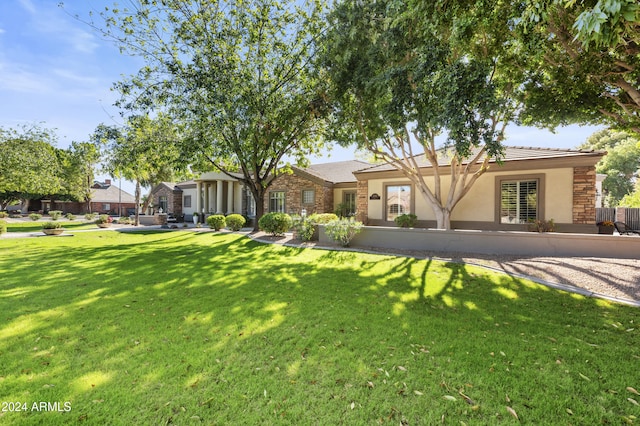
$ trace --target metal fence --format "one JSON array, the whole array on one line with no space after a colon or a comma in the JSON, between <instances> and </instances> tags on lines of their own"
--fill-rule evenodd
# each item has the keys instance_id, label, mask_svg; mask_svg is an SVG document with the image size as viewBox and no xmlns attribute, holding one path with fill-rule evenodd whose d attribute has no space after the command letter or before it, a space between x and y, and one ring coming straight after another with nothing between
<instances>
[{"instance_id":1,"label":"metal fence","mask_svg":"<svg viewBox=\"0 0 640 426\"><path fill-rule=\"evenodd\" d=\"M636 230L640 229L640 208L622 208L624 211L624 217L623 221L632 229ZM596 223L604 221L613 221L611 222L619 221L622 217L619 218L618 213L616 208L596 208Z\"/></svg>"}]
</instances>

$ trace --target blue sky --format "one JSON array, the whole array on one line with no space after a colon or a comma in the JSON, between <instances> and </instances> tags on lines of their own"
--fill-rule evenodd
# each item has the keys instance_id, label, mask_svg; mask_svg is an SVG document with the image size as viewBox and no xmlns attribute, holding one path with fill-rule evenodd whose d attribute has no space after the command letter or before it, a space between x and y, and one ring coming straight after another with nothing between
<instances>
[{"instance_id":1,"label":"blue sky","mask_svg":"<svg viewBox=\"0 0 640 426\"><path fill-rule=\"evenodd\" d=\"M65 148L73 141L86 141L98 124L121 124L118 107L112 106L118 95L110 89L122 76L135 73L142 64L138 59L120 54L116 46L101 37L88 26L69 15L87 16L90 10L100 10L114 2L107 0L66 0L64 9L60 8L57 0L0 0L0 126L7 128L25 124L42 122L45 127L58 129L59 147ZM506 144L511 145L563 148L575 148L598 128L573 126L558 129L556 134L538 129L508 126ZM353 150L335 147L330 157L311 158L312 163L335 161L353 158Z\"/></svg>"}]
</instances>

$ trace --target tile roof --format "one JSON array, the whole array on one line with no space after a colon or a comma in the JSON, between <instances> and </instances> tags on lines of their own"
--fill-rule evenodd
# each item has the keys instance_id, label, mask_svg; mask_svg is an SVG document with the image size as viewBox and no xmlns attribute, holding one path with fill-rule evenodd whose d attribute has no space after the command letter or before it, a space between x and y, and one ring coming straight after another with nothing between
<instances>
[{"instance_id":1,"label":"tile roof","mask_svg":"<svg viewBox=\"0 0 640 426\"><path fill-rule=\"evenodd\" d=\"M334 184L339 183L356 182L356 177L352 174L355 172L372 166L372 164L358 160L350 160L344 161L317 164L313 164L306 168L299 168L294 166L294 170L296 169L301 170L315 177Z\"/></svg>"},{"instance_id":2,"label":"tile roof","mask_svg":"<svg viewBox=\"0 0 640 426\"><path fill-rule=\"evenodd\" d=\"M116 203L120 202L125 203L135 203L135 197L123 190L119 190L117 186L113 185L102 185L102 187L92 189L92 202L111 203Z\"/></svg>"},{"instance_id":3,"label":"tile roof","mask_svg":"<svg viewBox=\"0 0 640 426\"><path fill-rule=\"evenodd\" d=\"M607 153L603 151L551 148L512 146L505 146L503 156L500 160L504 162L544 159L566 158L590 156L602 156ZM361 170L362 173L395 170L393 166L386 164L376 165L365 170ZM432 168L431 164L423 154L417 154L417 163L419 167ZM440 165L448 165L450 161L450 157L447 151L441 148L439 158ZM496 160L492 158L490 162L495 164Z\"/></svg>"}]
</instances>

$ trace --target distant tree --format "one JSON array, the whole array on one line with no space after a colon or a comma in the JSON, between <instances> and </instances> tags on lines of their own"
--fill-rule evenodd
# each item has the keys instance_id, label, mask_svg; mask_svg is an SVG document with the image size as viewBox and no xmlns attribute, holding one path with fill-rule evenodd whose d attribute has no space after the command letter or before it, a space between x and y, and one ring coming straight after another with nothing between
<instances>
[{"instance_id":1,"label":"distant tree","mask_svg":"<svg viewBox=\"0 0 640 426\"><path fill-rule=\"evenodd\" d=\"M139 209L141 197L141 188L151 183L156 179L162 179L162 173L182 167L178 148L179 142L179 132L168 117L163 114L153 119L148 116L134 116L128 119L126 125L122 127L99 125L92 136L93 142L102 150L104 161L104 169L113 176L122 177L135 182L135 226L139 225Z\"/></svg>"},{"instance_id":2,"label":"distant tree","mask_svg":"<svg viewBox=\"0 0 640 426\"><path fill-rule=\"evenodd\" d=\"M318 152L321 146L322 122L317 118L322 114L324 102L320 85L324 80L317 75L314 62L317 49L316 41L324 26L322 0L301 1L249 0L238 2L224 1L168 0L164 1L132 1L127 8L108 9L101 14L104 23L100 29L108 37L114 39L124 52L144 58L145 65L136 75L115 85L122 95L121 106L133 110L160 108L185 126L185 138L182 148L194 166L204 170L214 168L235 178L234 172L240 172L240 179L253 194L258 218L263 214L265 194L282 166L283 158L288 157L299 163L304 163L308 155Z\"/></svg>"},{"instance_id":3,"label":"distant tree","mask_svg":"<svg viewBox=\"0 0 640 426\"><path fill-rule=\"evenodd\" d=\"M501 156L505 125L513 119L517 107L514 98L519 76L516 71L504 72L514 52L508 51L509 26L513 18L513 10L500 2L472 1L401 1L387 0L372 2L345 0L338 3L330 17L326 45L325 64L332 87L332 99L335 103L333 137L343 143L355 143L404 174L433 209L439 229L449 229L452 210L486 170L490 159ZM429 183L419 170L421 159L426 158L433 168L433 183ZM448 192L442 191L442 174L449 174L451 181ZM447 139L443 147L436 146L436 136L446 133Z\"/></svg>"},{"instance_id":4,"label":"distant tree","mask_svg":"<svg viewBox=\"0 0 640 426\"><path fill-rule=\"evenodd\" d=\"M6 209L10 203L20 202L24 211L28 210L29 201L59 193L62 187L60 177L61 168L55 146L57 138L54 130L36 124L22 126L17 129L8 129L0 128L0 210Z\"/></svg>"},{"instance_id":5,"label":"distant tree","mask_svg":"<svg viewBox=\"0 0 640 426\"><path fill-rule=\"evenodd\" d=\"M640 163L640 136L613 130L603 130L592 134L580 148L587 149L607 150L607 155L596 165L596 172L608 175L603 182L604 202L607 207L616 207L622 199L634 190L634 185L639 175Z\"/></svg>"},{"instance_id":6,"label":"distant tree","mask_svg":"<svg viewBox=\"0 0 640 426\"><path fill-rule=\"evenodd\" d=\"M99 162L99 150L93 143L87 142L72 142L71 146L66 150L59 150L58 154L61 166L61 178L62 186L60 194L60 198L83 202L87 212L91 212L91 201L93 194L92 186L94 181L94 172Z\"/></svg>"},{"instance_id":7,"label":"distant tree","mask_svg":"<svg viewBox=\"0 0 640 426\"><path fill-rule=\"evenodd\" d=\"M636 0L528 0L519 24L516 28L521 32L514 39L527 54L518 69L525 69L528 75L524 99L526 107L522 119L523 124L534 124L551 128L570 123L597 123L606 122L621 129L640 133L640 6Z\"/></svg>"}]
</instances>

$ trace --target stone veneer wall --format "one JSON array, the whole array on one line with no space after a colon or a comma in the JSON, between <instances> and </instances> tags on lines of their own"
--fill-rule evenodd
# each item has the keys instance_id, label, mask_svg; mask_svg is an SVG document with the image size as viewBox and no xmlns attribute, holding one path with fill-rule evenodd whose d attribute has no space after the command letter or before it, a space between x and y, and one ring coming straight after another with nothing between
<instances>
[{"instance_id":1,"label":"stone veneer wall","mask_svg":"<svg viewBox=\"0 0 640 426\"><path fill-rule=\"evenodd\" d=\"M306 209L308 215L315 213L328 213L333 212L333 189L309 180L295 174L284 174L277 177L267 191L264 202L264 209L265 213L269 213L269 193L276 191L285 191L285 212L292 214L301 214L302 209ZM315 190L315 202L312 204L302 204L302 191L311 189Z\"/></svg>"},{"instance_id":2,"label":"stone veneer wall","mask_svg":"<svg viewBox=\"0 0 640 426\"><path fill-rule=\"evenodd\" d=\"M595 224L596 212L595 202L596 198L596 173L594 165L589 167L575 167L573 175L573 224Z\"/></svg>"},{"instance_id":3,"label":"stone veneer wall","mask_svg":"<svg viewBox=\"0 0 640 426\"><path fill-rule=\"evenodd\" d=\"M164 213L171 213L175 215L182 215L183 211L182 202L182 191L174 190L162 185L159 189L152 194L152 200L154 211L156 213L159 206L160 196L167 196L167 204L170 211Z\"/></svg>"},{"instance_id":4,"label":"stone veneer wall","mask_svg":"<svg viewBox=\"0 0 640 426\"><path fill-rule=\"evenodd\" d=\"M356 208L356 219L367 225L368 219L368 180L362 181L357 181Z\"/></svg>"}]
</instances>

